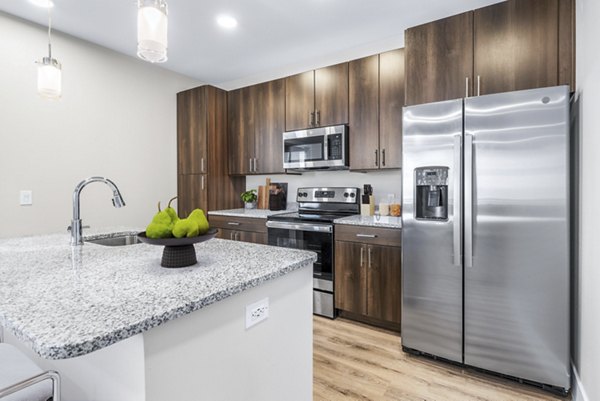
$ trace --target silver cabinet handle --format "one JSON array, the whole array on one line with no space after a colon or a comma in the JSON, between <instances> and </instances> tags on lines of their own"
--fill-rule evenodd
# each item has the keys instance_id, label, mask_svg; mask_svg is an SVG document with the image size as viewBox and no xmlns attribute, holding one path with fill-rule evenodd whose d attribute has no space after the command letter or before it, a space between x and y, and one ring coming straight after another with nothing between
<instances>
[{"instance_id":1,"label":"silver cabinet handle","mask_svg":"<svg viewBox=\"0 0 600 401\"><path fill-rule=\"evenodd\" d=\"M258 172L257 163L257 158L254 158L254 171L255 173Z\"/></svg>"},{"instance_id":2,"label":"silver cabinet handle","mask_svg":"<svg viewBox=\"0 0 600 401\"><path fill-rule=\"evenodd\" d=\"M201 161L201 172L204 173L205 171L204 163L204 159L202 156Z\"/></svg>"},{"instance_id":3,"label":"silver cabinet handle","mask_svg":"<svg viewBox=\"0 0 600 401\"><path fill-rule=\"evenodd\" d=\"M464 248L465 268L469 268L473 267L473 135L469 134L465 134L465 170L464 207L464 222L465 226L464 231Z\"/></svg>"},{"instance_id":4,"label":"silver cabinet handle","mask_svg":"<svg viewBox=\"0 0 600 401\"><path fill-rule=\"evenodd\" d=\"M236 231L234 236L234 240L237 241L239 241L240 232Z\"/></svg>"},{"instance_id":5,"label":"silver cabinet handle","mask_svg":"<svg viewBox=\"0 0 600 401\"><path fill-rule=\"evenodd\" d=\"M233 239L235 232L236 231L232 231L230 234L230 240L234 240L234 237Z\"/></svg>"},{"instance_id":6,"label":"silver cabinet handle","mask_svg":"<svg viewBox=\"0 0 600 401\"><path fill-rule=\"evenodd\" d=\"M360 255L360 267L362 267L364 263L364 250L365 246L363 246L365 245L361 246Z\"/></svg>"},{"instance_id":7,"label":"silver cabinet handle","mask_svg":"<svg viewBox=\"0 0 600 401\"><path fill-rule=\"evenodd\" d=\"M229 222L226 224L233 226L238 226L242 223L236 222Z\"/></svg>"},{"instance_id":8,"label":"silver cabinet handle","mask_svg":"<svg viewBox=\"0 0 600 401\"><path fill-rule=\"evenodd\" d=\"M205 190L205 177L203 174L201 177L201 190Z\"/></svg>"},{"instance_id":9,"label":"silver cabinet handle","mask_svg":"<svg viewBox=\"0 0 600 401\"><path fill-rule=\"evenodd\" d=\"M378 151L377 149L374 151L375 155L375 166L379 166L378 155Z\"/></svg>"},{"instance_id":10,"label":"silver cabinet handle","mask_svg":"<svg viewBox=\"0 0 600 401\"><path fill-rule=\"evenodd\" d=\"M329 233L333 232L333 225L322 224L300 223L295 223L272 221L267 221L266 225L268 229L269 228L279 229L292 230L312 232L320 232Z\"/></svg>"},{"instance_id":11,"label":"silver cabinet handle","mask_svg":"<svg viewBox=\"0 0 600 401\"><path fill-rule=\"evenodd\" d=\"M461 238L461 231L462 217L461 200L462 196L461 185L462 168L461 164L461 152L462 144L460 135L456 135L454 138L454 174L453 178L454 182L453 217L453 230L454 266L460 267L462 262L461 247L462 249Z\"/></svg>"},{"instance_id":12,"label":"silver cabinet handle","mask_svg":"<svg viewBox=\"0 0 600 401\"><path fill-rule=\"evenodd\" d=\"M252 172L252 158L249 158L249 172Z\"/></svg>"},{"instance_id":13,"label":"silver cabinet handle","mask_svg":"<svg viewBox=\"0 0 600 401\"><path fill-rule=\"evenodd\" d=\"M309 112L309 127L313 127L314 125L315 115L314 110L313 112Z\"/></svg>"},{"instance_id":14,"label":"silver cabinet handle","mask_svg":"<svg viewBox=\"0 0 600 401\"><path fill-rule=\"evenodd\" d=\"M318 126L320 125L320 110L317 110L316 113L316 121L315 125Z\"/></svg>"},{"instance_id":15,"label":"silver cabinet handle","mask_svg":"<svg viewBox=\"0 0 600 401\"><path fill-rule=\"evenodd\" d=\"M465 92L465 97L469 97L469 77L466 77Z\"/></svg>"},{"instance_id":16,"label":"silver cabinet handle","mask_svg":"<svg viewBox=\"0 0 600 401\"><path fill-rule=\"evenodd\" d=\"M377 238L377 235L375 234L366 234L358 233L357 232L356 237L361 238Z\"/></svg>"},{"instance_id":17,"label":"silver cabinet handle","mask_svg":"<svg viewBox=\"0 0 600 401\"><path fill-rule=\"evenodd\" d=\"M367 254L368 256L368 268L372 268L372 247L371 248L369 245Z\"/></svg>"},{"instance_id":18,"label":"silver cabinet handle","mask_svg":"<svg viewBox=\"0 0 600 401\"><path fill-rule=\"evenodd\" d=\"M479 74L477 77L477 96L480 96L480 86L481 86L480 84L481 82Z\"/></svg>"},{"instance_id":19,"label":"silver cabinet handle","mask_svg":"<svg viewBox=\"0 0 600 401\"><path fill-rule=\"evenodd\" d=\"M386 162L385 161L385 149L384 149L380 152L382 152L382 166L385 166Z\"/></svg>"}]
</instances>

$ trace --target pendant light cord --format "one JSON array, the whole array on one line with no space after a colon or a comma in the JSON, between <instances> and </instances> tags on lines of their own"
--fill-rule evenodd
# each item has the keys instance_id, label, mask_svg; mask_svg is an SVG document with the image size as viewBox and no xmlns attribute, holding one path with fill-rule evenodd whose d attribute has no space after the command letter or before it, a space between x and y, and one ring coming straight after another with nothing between
<instances>
[{"instance_id":1,"label":"pendant light cord","mask_svg":"<svg viewBox=\"0 0 600 401\"><path fill-rule=\"evenodd\" d=\"M48 44L49 56L50 60L52 60L51 49L51 7L48 7Z\"/></svg>"}]
</instances>

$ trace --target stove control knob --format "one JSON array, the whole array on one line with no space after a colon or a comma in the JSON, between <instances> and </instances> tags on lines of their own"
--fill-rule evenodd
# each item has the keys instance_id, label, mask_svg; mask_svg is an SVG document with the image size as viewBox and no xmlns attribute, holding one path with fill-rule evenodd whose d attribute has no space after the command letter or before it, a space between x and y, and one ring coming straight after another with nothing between
<instances>
[{"instance_id":1,"label":"stove control knob","mask_svg":"<svg viewBox=\"0 0 600 401\"><path fill-rule=\"evenodd\" d=\"M355 197L355 193L351 193L350 195L353 199Z\"/></svg>"},{"instance_id":2,"label":"stove control knob","mask_svg":"<svg viewBox=\"0 0 600 401\"><path fill-rule=\"evenodd\" d=\"M349 194L348 192L345 192L344 195L345 198L348 198Z\"/></svg>"},{"instance_id":3,"label":"stove control knob","mask_svg":"<svg viewBox=\"0 0 600 401\"><path fill-rule=\"evenodd\" d=\"M307 197L309 195L305 192L301 195L303 195L303 197Z\"/></svg>"}]
</instances>

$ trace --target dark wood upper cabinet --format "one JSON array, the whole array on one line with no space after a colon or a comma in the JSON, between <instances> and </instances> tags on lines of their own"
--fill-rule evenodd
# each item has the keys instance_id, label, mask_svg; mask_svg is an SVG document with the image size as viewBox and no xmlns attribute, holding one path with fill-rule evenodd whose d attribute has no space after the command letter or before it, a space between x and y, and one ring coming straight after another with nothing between
<instances>
[{"instance_id":1,"label":"dark wood upper cabinet","mask_svg":"<svg viewBox=\"0 0 600 401\"><path fill-rule=\"evenodd\" d=\"M206 113L206 99L205 92L200 88L195 88L177 94L177 132L178 174L199 174L207 172L207 123L206 119L199 119L195 117Z\"/></svg>"},{"instance_id":2,"label":"dark wood upper cabinet","mask_svg":"<svg viewBox=\"0 0 600 401\"><path fill-rule=\"evenodd\" d=\"M255 173L264 174L284 173L283 164L283 152L282 135L285 130L285 79L280 79L260 84L256 86L257 95L257 113L255 119L255 124L256 128L255 135Z\"/></svg>"},{"instance_id":3,"label":"dark wood upper cabinet","mask_svg":"<svg viewBox=\"0 0 600 401\"><path fill-rule=\"evenodd\" d=\"M349 63L339 64L315 70L314 72L315 76L315 126L328 126L348 123L348 85Z\"/></svg>"},{"instance_id":4,"label":"dark wood upper cabinet","mask_svg":"<svg viewBox=\"0 0 600 401\"><path fill-rule=\"evenodd\" d=\"M282 148L282 134L285 128L285 81L281 79L230 91L228 96L229 173L233 175L264 174L283 173Z\"/></svg>"},{"instance_id":5,"label":"dark wood upper cabinet","mask_svg":"<svg viewBox=\"0 0 600 401\"><path fill-rule=\"evenodd\" d=\"M574 0L509 0L469 12L408 29L405 33L406 53L406 105L411 105L488 94L560 85L570 85L571 89L575 88L575 41Z\"/></svg>"},{"instance_id":6,"label":"dark wood upper cabinet","mask_svg":"<svg viewBox=\"0 0 600 401\"><path fill-rule=\"evenodd\" d=\"M306 128L312 126L314 119L314 71L310 71L285 78L285 131L291 131Z\"/></svg>"},{"instance_id":7,"label":"dark wood upper cabinet","mask_svg":"<svg viewBox=\"0 0 600 401\"><path fill-rule=\"evenodd\" d=\"M229 209L241 206L240 193L245 189L245 177L229 177L228 172L228 164L226 155L229 150L227 130L227 92L211 86L202 86L177 94L178 150L178 214L183 217L196 208L201 208L206 211L210 210Z\"/></svg>"},{"instance_id":8,"label":"dark wood upper cabinet","mask_svg":"<svg viewBox=\"0 0 600 401\"><path fill-rule=\"evenodd\" d=\"M412 105L465 97L468 89L471 93L473 65L473 12L468 12L411 28L405 30L405 50L406 86L405 105Z\"/></svg>"},{"instance_id":9,"label":"dark wood upper cabinet","mask_svg":"<svg viewBox=\"0 0 600 401\"><path fill-rule=\"evenodd\" d=\"M511 0L475 10L474 15L474 76L475 86L474 95L497 93L558 85L558 30L559 0Z\"/></svg>"},{"instance_id":10,"label":"dark wood upper cabinet","mask_svg":"<svg viewBox=\"0 0 600 401\"><path fill-rule=\"evenodd\" d=\"M402 109L404 101L404 49L399 49L349 62L349 86L350 168L354 170L361 170L391 168L400 168L402 159L401 154L402 130Z\"/></svg>"},{"instance_id":11,"label":"dark wood upper cabinet","mask_svg":"<svg viewBox=\"0 0 600 401\"><path fill-rule=\"evenodd\" d=\"M290 131L308 128L348 123L348 63L343 63L285 78L285 130Z\"/></svg>"},{"instance_id":12,"label":"dark wood upper cabinet","mask_svg":"<svg viewBox=\"0 0 600 401\"><path fill-rule=\"evenodd\" d=\"M352 61L349 64L349 122L350 168L355 170L368 169L378 169L379 163L379 54Z\"/></svg>"},{"instance_id":13,"label":"dark wood upper cabinet","mask_svg":"<svg viewBox=\"0 0 600 401\"><path fill-rule=\"evenodd\" d=\"M229 173L234 174L243 175L250 174L252 171L255 145L255 127L256 91L255 87L245 87L228 93L228 120L229 124L228 128L229 142Z\"/></svg>"},{"instance_id":14,"label":"dark wood upper cabinet","mask_svg":"<svg viewBox=\"0 0 600 401\"><path fill-rule=\"evenodd\" d=\"M402 109L404 105L405 93L405 49L398 49L380 54L379 59L379 73L380 77L379 88L379 101L380 105L379 116L379 124L381 161L380 168L384 169L393 168L400 168L402 164Z\"/></svg>"}]
</instances>

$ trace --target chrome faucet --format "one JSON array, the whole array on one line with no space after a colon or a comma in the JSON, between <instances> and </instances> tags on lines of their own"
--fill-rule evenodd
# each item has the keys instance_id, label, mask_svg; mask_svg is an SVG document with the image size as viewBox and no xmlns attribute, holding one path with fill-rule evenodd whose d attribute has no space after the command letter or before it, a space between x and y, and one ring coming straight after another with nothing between
<instances>
[{"instance_id":1,"label":"chrome faucet","mask_svg":"<svg viewBox=\"0 0 600 401\"><path fill-rule=\"evenodd\" d=\"M82 226L82 222L80 218L80 194L85 186L93 182L103 182L109 186L113 192L112 202L115 208L119 208L125 206L125 203L116 184L109 179L102 177L90 177L80 182L76 187L73 193L73 216L70 228L71 234L71 245L83 245Z\"/></svg>"}]
</instances>

